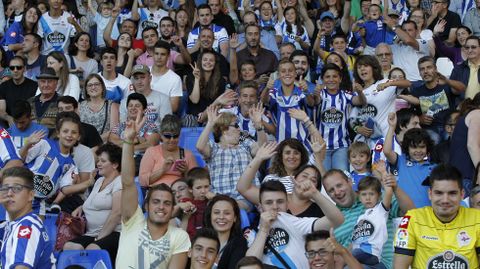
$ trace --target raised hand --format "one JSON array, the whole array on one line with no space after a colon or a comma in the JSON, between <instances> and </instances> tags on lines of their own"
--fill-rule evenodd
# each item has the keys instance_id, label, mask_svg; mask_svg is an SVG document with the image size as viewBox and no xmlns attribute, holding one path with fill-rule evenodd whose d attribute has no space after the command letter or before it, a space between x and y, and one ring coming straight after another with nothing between
<instances>
[{"instance_id":1,"label":"raised hand","mask_svg":"<svg viewBox=\"0 0 480 269\"><path fill-rule=\"evenodd\" d=\"M373 170L375 170L379 172L382 176L387 174L388 173L387 170L386 162L383 160L379 160L373 164Z\"/></svg>"},{"instance_id":2,"label":"raised hand","mask_svg":"<svg viewBox=\"0 0 480 269\"><path fill-rule=\"evenodd\" d=\"M296 109L292 108L288 110L289 115L293 118L298 120L303 121L308 118L307 114L303 110L299 109Z\"/></svg>"},{"instance_id":3,"label":"raised hand","mask_svg":"<svg viewBox=\"0 0 480 269\"><path fill-rule=\"evenodd\" d=\"M262 123L262 116L264 115L265 109L263 106L264 105L260 102L250 108L248 113L250 118L253 122L253 123L257 125L261 125Z\"/></svg>"},{"instance_id":4,"label":"raised hand","mask_svg":"<svg viewBox=\"0 0 480 269\"><path fill-rule=\"evenodd\" d=\"M447 23L447 21L443 19L440 20L439 19L434 27L433 32L435 34L443 33L445 31L445 27Z\"/></svg>"},{"instance_id":5,"label":"raised hand","mask_svg":"<svg viewBox=\"0 0 480 269\"><path fill-rule=\"evenodd\" d=\"M218 104L222 106L223 106L235 103L237 101L238 97L237 93L234 90L228 89L216 99L214 103Z\"/></svg>"},{"instance_id":6,"label":"raised hand","mask_svg":"<svg viewBox=\"0 0 480 269\"><path fill-rule=\"evenodd\" d=\"M396 128L397 123L397 119L396 114L395 112L390 112L388 115L388 123L391 128Z\"/></svg>"},{"instance_id":7,"label":"raised hand","mask_svg":"<svg viewBox=\"0 0 480 269\"><path fill-rule=\"evenodd\" d=\"M126 124L126 128L124 132L124 135L125 139L132 141L135 139L139 131L144 125L146 121L146 117L144 117L142 112L137 113L136 121L130 120L128 120Z\"/></svg>"},{"instance_id":8,"label":"raised hand","mask_svg":"<svg viewBox=\"0 0 480 269\"><path fill-rule=\"evenodd\" d=\"M209 106L206 111L207 112L208 122L209 123L213 124L217 121L220 116L219 112L218 114L218 109L217 107L212 105L213 106Z\"/></svg>"},{"instance_id":9,"label":"raised hand","mask_svg":"<svg viewBox=\"0 0 480 269\"><path fill-rule=\"evenodd\" d=\"M192 66L192 64L190 64L190 65L193 70L193 74L195 78L195 79L199 80L200 78L200 70L197 66L197 64L195 61Z\"/></svg>"},{"instance_id":10,"label":"raised hand","mask_svg":"<svg viewBox=\"0 0 480 269\"><path fill-rule=\"evenodd\" d=\"M318 190L311 180L305 180L301 182L294 182L295 184L295 188L301 192L303 196L310 199L312 198L314 194L318 192Z\"/></svg>"},{"instance_id":11,"label":"raised hand","mask_svg":"<svg viewBox=\"0 0 480 269\"><path fill-rule=\"evenodd\" d=\"M131 58L135 57L135 50L132 48L127 51L127 55Z\"/></svg>"},{"instance_id":12,"label":"raised hand","mask_svg":"<svg viewBox=\"0 0 480 269\"><path fill-rule=\"evenodd\" d=\"M271 76L268 80L266 85L265 88L270 90L273 89L275 80L274 80Z\"/></svg>"},{"instance_id":13,"label":"raised hand","mask_svg":"<svg viewBox=\"0 0 480 269\"><path fill-rule=\"evenodd\" d=\"M262 230L268 233L272 224L277 218L278 216L278 212L272 211L267 211L260 214L260 230Z\"/></svg>"},{"instance_id":14,"label":"raised hand","mask_svg":"<svg viewBox=\"0 0 480 269\"><path fill-rule=\"evenodd\" d=\"M326 142L322 139L316 136L312 136L310 142L311 147L314 154L322 153L325 154L326 152Z\"/></svg>"},{"instance_id":15,"label":"raised hand","mask_svg":"<svg viewBox=\"0 0 480 269\"><path fill-rule=\"evenodd\" d=\"M382 183L385 189L386 188L391 188L394 190L396 189L397 185L397 181L396 177L392 174L390 173L388 173L382 176Z\"/></svg>"},{"instance_id":16,"label":"raised hand","mask_svg":"<svg viewBox=\"0 0 480 269\"><path fill-rule=\"evenodd\" d=\"M117 5L116 5L112 8L112 12L111 14L112 18L117 18L119 15L120 11L120 7Z\"/></svg>"},{"instance_id":17,"label":"raised hand","mask_svg":"<svg viewBox=\"0 0 480 269\"><path fill-rule=\"evenodd\" d=\"M358 92L364 91L363 90L363 88L359 83L355 82L353 84L353 91Z\"/></svg>"},{"instance_id":18,"label":"raised hand","mask_svg":"<svg viewBox=\"0 0 480 269\"><path fill-rule=\"evenodd\" d=\"M36 131L31 134L26 140L26 143L30 145L33 145L37 143L47 135L47 133L45 131L41 130L40 131Z\"/></svg>"},{"instance_id":19,"label":"raised hand","mask_svg":"<svg viewBox=\"0 0 480 269\"><path fill-rule=\"evenodd\" d=\"M179 36L175 35L174 35L172 36L171 37L171 41L178 47L182 46L183 45L182 40Z\"/></svg>"},{"instance_id":20,"label":"raised hand","mask_svg":"<svg viewBox=\"0 0 480 269\"><path fill-rule=\"evenodd\" d=\"M330 236L324 243L324 248L329 252L337 252L342 250L344 248L340 246L335 237L333 228L330 228Z\"/></svg>"},{"instance_id":21,"label":"raised hand","mask_svg":"<svg viewBox=\"0 0 480 269\"><path fill-rule=\"evenodd\" d=\"M275 142L267 142L269 143L264 143L258 150L255 156L255 158L259 159L262 161L268 160L269 159L273 157L277 152L276 153L277 143Z\"/></svg>"},{"instance_id":22,"label":"raised hand","mask_svg":"<svg viewBox=\"0 0 480 269\"><path fill-rule=\"evenodd\" d=\"M308 85L306 81L303 77L303 75L301 75L299 80L298 83L298 87L300 87L302 91L307 92L308 90Z\"/></svg>"},{"instance_id":23,"label":"raised hand","mask_svg":"<svg viewBox=\"0 0 480 269\"><path fill-rule=\"evenodd\" d=\"M239 43L237 34L233 33L230 37L229 42L230 48L232 48L237 49L240 45L240 43ZM249 1L244 1L247 2L249 3Z\"/></svg>"}]
</instances>

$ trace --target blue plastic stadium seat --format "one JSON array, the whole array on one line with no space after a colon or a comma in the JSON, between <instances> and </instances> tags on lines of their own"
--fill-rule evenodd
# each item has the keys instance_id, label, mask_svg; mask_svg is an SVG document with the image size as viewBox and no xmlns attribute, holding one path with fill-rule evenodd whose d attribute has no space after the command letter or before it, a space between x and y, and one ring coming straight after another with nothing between
<instances>
[{"instance_id":1,"label":"blue plastic stadium seat","mask_svg":"<svg viewBox=\"0 0 480 269\"><path fill-rule=\"evenodd\" d=\"M44 220L44 226L50 239L50 241L51 239L54 245L56 240L57 230L56 221L58 217L58 214L55 214L47 213Z\"/></svg>"},{"instance_id":2,"label":"blue plastic stadium seat","mask_svg":"<svg viewBox=\"0 0 480 269\"><path fill-rule=\"evenodd\" d=\"M139 179L138 177L135 177L135 184L137 189L138 197L138 202L141 208L143 205L144 197L145 195L143 190L140 184Z\"/></svg>"},{"instance_id":3,"label":"blue plastic stadium seat","mask_svg":"<svg viewBox=\"0 0 480 269\"><path fill-rule=\"evenodd\" d=\"M67 250L61 252L58 258L57 269L63 269L69 266L74 265L78 265L82 266L87 269L99 268L103 268L112 269L112 264L108 252L105 250ZM103 261L104 267L100 266Z\"/></svg>"},{"instance_id":4,"label":"blue plastic stadium seat","mask_svg":"<svg viewBox=\"0 0 480 269\"><path fill-rule=\"evenodd\" d=\"M241 227L242 230L247 227L251 227L250 222L248 214L244 209L240 209L240 213Z\"/></svg>"},{"instance_id":5,"label":"blue plastic stadium seat","mask_svg":"<svg viewBox=\"0 0 480 269\"><path fill-rule=\"evenodd\" d=\"M202 156L198 151L196 148L196 143L204 128L202 127L192 127L190 128L182 128L181 131L180 135L179 146L185 149L191 150L196 159L198 166L203 167L205 167L205 161L204 161Z\"/></svg>"}]
</instances>

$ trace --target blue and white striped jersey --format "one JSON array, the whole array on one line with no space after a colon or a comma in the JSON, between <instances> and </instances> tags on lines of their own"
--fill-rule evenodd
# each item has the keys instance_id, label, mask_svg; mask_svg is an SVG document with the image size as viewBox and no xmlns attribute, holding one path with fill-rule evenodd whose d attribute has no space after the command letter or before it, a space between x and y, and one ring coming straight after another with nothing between
<instances>
[{"instance_id":1,"label":"blue and white striped jersey","mask_svg":"<svg viewBox=\"0 0 480 269\"><path fill-rule=\"evenodd\" d=\"M9 221L3 229L3 240L0 255L0 268L14 268L18 265L21 265L37 269L50 269L54 267L53 247L54 243L47 233L40 218L31 212L30 213L16 220Z\"/></svg>"},{"instance_id":2,"label":"blue and white striped jersey","mask_svg":"<svg viewBox=\"0 0 480 269\"><path fill-rule=\"evenodd\" d=\"M60 152L58 141L49 139L43 139L29 149L25 161L27 167L35 174L34 179L35 197L43 199L52 197L58 189L73 184L73 175L76 169L72 155L65 155Z\"/></svg>"},{"instance_id":3,"label":"blue and white striped jersey","mask_svg":"<svg viewBox=\"0 0 480 269\"><path fill-rule=\"evenodd\" d=\"M12 138L8 132L8 131L3 128L0 128L0 169L2 169L8 161L13 160L21 160Z\"/></svg>"},{"instance_id":4,"label":"blue and white striped jersey","mask_svg":"<svg viewBox=\"0 0 480 269\"><path fill-rule=\"evenodd\" d=\"M334 149L348 147L350 143L347 123L352 104L352 100L355 95L350 94L340 89L337 94L333 95L329 93L325 88L321 92L321 101L319 114L319 119L318 123L320 132L326 143L327 149Z\"/></svg>"},{"instance_id":5,"label":"blue and white striped jersey","mask_svg":"<svg viewBox=\"0 0 480 269\"><path fill-rule=\"evenodd\" d=\"M168 16L168 12L160 8L152 13L148 8L139 8L138 11L140 17L138 26L137 39L142 39L142 35L143 29L147 28L148 27L153 27L159 31L158 29L160 24L160 21L163 17Z\"/></svg>"},{"instance_id":6,"label":"blue and white striped jersey","mask_svg":"<svg viewBox=\"0 0 480 269\"><path fill-rule=\"evenodd\" d=\"M301 89L295 86L291 96L284 96L281 85L280 87L274 87L270 92L270 110L273 116L273 119L277 125L276 134L277 142L279 143L284 140L290 138L295 138L305 143L305 145L309 145L307 140L308 132L304 127L301 122L291 117L288 112L289 108L300 109L305 109L306 105L305 100L306 96Z\"/></svg>"},{"instance_id":7,"label":"blue and white striped jersey","mask_svg":"<svg viewBox=\"0 0 480 269\"><path fill-rule=\"evenodd\" d=\"M282 21L278 22L275 26L276 35L281 36L282 36L282 43L291 43L295 45L296 49L301 50L303 50L299 43L294 39L298 36L306 43L310 44L310 40L306 29L303 25L303 34L299 36L297 33L297 27L296 25L292 25L291 30L291 32L287 32L287 24L284 18Z\"/></svg>"},{"instance_id":8,"label":"blue and white striped jersey","mask_svg":"<svg viewBox=\"0 0 480 269\"><path fill-rule=\"evenodd\" d=\"M75 35L76 31L73 25L68 22L68 18L71 17L71 14L67 12L63 12L61 16L57 18L52 18L47 11L40 19L38 25L38 34L43 38L42 53L44 55L46 55L52 51L68 52L67 51L69 44L70 37Z\"/></svg>"},{"instance_id":9,"label":"blue and white striped jersey","mask_svg":"<svg viewBox=\"0 0 480 269\"><path fill-rule=\"evenodd\" d=\"M218 52L220 52L220 44L224 43L225 42L229 42L229 37L227 32L225 28L224 27L213 24L211 24L210 27L214 34L214 38L213 49ZM187 43L187 48L191 48L195 46L196 43L199 38L201 28L200 26L195 28L189 33Z\"/></svg>"}]
</instances>

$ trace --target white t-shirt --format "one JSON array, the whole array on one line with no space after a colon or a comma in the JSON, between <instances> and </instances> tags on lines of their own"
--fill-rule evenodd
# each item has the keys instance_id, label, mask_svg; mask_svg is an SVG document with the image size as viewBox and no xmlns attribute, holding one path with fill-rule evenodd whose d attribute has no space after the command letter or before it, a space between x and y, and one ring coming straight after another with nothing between
<instances>
[{"instance_id":1,"label":"white t-shirt","mask_svg":"<svg viewBox=\"0 0 480 269\"><path fill-rule=\"evenodd\" d=\"M142 35L143 29L147 28L148 27L153 27L158 30L160 23L160 21L163 17L168 16L168 12L160 8L152 13L147 7L144 8L138 8L138 12L140 17L137 34L137 39L142 39Z\"/></svg>"},{"instance_id":2,"label":"white t-shirt","mask_svg":"<svg viewBox=\"0 0 480 269\"><path fill-rule=\"evenodd\" d=\"M99 191L105 179L104 177L99 178L95 183L92 190L90 194L86 200L83 205L83 211L85 215L87 222L87 230L85 235L95 237L99 234L111 213L112 208L113 204L113 195L114 193L122 190L121 176L117 176L112 182L105 186L103 190ZM114 231L119 232L121 231L121 225L119 222L117 226L115 226Z\"/></svg>"},{"instance_id":3,"label":"white t-shirt","mask_svg":"<svg viewBox=\"0 0 480 269\"><path fill-rule=\"evenodd\" d=\"M353 118L357 117L366 119L370 116L380 128L382 133L382 136L385 137L387 133L389 127L388 122L388 114L391 112L395 112L395 100L397 96L396 89L394 86L388 87L381 91L377 91L377 86L382 83L384 83L389 79L383 79L373 84L369 87L363 90L363 92L366 97L367 101L367 105L363 107L354 107L352 111L351 117Z\"/></svg>"},{"instance_id":4,"label":"white t-shirt","mask_svg":"<svg viewBox=\"0 0 480 269\"><path fill-rule=\"evenodd\" d=\"M176 73L169 69L165 74L161 75L156 75L152 74L151 88L154 90L164 94L169 97L182 97L183 95L182 82L180 77Z\"/></svg>"},{"instance_id":5,"label":"white t-shirt","mask_svg":"<svg viewBox=\"0 0 480 269\"><path fill-rule=\"evenodd\" d=\"M74 36L76 32L74 26L68 22L68 17L73 16L67 12L63 12L61 16L57 18L52 18L49 14L49 12L45 12L42 16L39 21L38 25L38 29L37 33L43 38L42 50L42 54L46 55L52 51L66 52L69 45L69 41L70 37Z\"/></svg>"},{"instance_id":6,"label":"white t-shirt","mask_svg":"<svg viewBox=\"0 0 480 269\"><path fill-rule=\"evenodd\" d=\"M191 246L188 234L183 230L177 227L169 226L167 231L160 239L153 240L147 227L145 218L139 206L133 216L125 223L122 220L122 230L119 241L116 263L116 268L158 268L162 269L167 268L173 255L187 252Z\"/></svg>"},{"instance_id":7,"label":"white t-shirt","mask_svg":"<svg viewBox=\"0 0 480 269\"><path fill-rule=\"evenodd\" d=\"M285 212L281 212L273 223L270 230L269 235L265 244L270 244L289 265L293 269L298 269L309 268L308 261L304 253L305 243L305 235L312 232L314 223L319 218L313 218L307 217L299 218ZM270 251L270 250L269 249L262 259L263 263L276 266L280 268L284 268L284 266L276 256ZM253 242L251 239L255 237L255 232L250 230L250 234L247 235L250 247Z\"/></svg>"},{"instance_id":8,"label":"white t-shirt","mask_svg":"<svg viewBox=\"0 0 480 269\"><path fill-rule=\"evenodd\" d=\"M419 46L419 51L410 46L402 43L398 44L393 44L391 47L393 55L393 64L401 68L405 71L407 80L414 81L422 80L418 68L418 61L421 57L425 56L429 56L429 47L427 41L422 39L417 39Z\"/></svg>"},{"instance_id":9,"label":"white t-shirt","mask_svg":"<svg viewBox=\"0 0 480 269\"><path fill-rule=\"evenodd\" d=\"M101 13L95 12L95 18L94 16L95 23L97 26L97 38L96 40L97 44L94 44L99 47L105 47L106 45L103 36L103 34L110 19L110 17L105 17L100 14Z\"/></svg>"},{"instance_id":10,"label":"white t-shirt","mask_svg":"<svg viewBox=\"0 0 480 269\"><path fill-rule=\"evenodd\" d=\"M365 213L359 216L356 224L353 230L352 241L352 249L360 249L365 252L377 256L381 261L381 256L384 243L387 241L388 236L386 223L388 219L389 211L386 210L381 202L374 207L366 210Z\"/></svg>"},{"instance_id":11,"label":"white t-shirt","mask_svg":"<svg viewBox=\"0 0 480 269\"><path fill-rule=\"evenodd\" d=\"M147 97L146 95L147 103L147 109L146 113L147 117L147 121L151 122L155 122L159 126L164 116L168 114L172 114L172 110L170 101L169 97L161 93L156 91L152 91ZM126 102L126 98L120 104L120 122L126 121L127 115Z\"/></svg>"},{"instance_id":12,"label":"white t-shirt","mask_svg":"<svg viewBox=\"0 0 480 269\"><path fill-rule=\"evenodd\" d=\"M92 150L88 147L82 144L78 144L78 146L74 147L73 152L73 159L77 168L79 173L83 172L86 173L91 173L95 168L95 159Z\"/></svg>"},{"instance_id":13,"label":"white t-shirt","mask_svg":"<svg viewBox=\"0 0 480 269\"><path fill-rule=\"evenodd\" d=\"M121 74L117 74L117 77L113 80L107 80L103 77L101 72L99 73L98 73L102 78L105 84L107 92L106 95L106 99L109 100L119 103L124 99L126 99L130 92L134 91L133 90L130 79L129 79Z\"/></svg>"}]
</instances>

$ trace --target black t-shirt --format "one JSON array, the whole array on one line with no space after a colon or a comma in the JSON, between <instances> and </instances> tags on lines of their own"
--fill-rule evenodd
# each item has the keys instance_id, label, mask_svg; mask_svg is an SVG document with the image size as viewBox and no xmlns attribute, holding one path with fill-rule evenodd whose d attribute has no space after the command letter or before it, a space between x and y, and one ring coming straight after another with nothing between
<instances>
[{"instance_id":1,"label":"black t-shirt","mask_svg":"<svg viewBox=\"0 0 480 269\"><path fill-rule=\"evenodd\" d=\"M221 54L217 52L215 52L216 57L219 61L221 73L224 78L228 79L229 77L230 70L230 66L226 58ZM199 54L200 56L200 51L197 51L191 54L192 63L193 62L197 62L198 58ZM194 71L190 68L188 69L189 73L193 72Z\"/></svg>"},{"instance_id":2,"label":"black t-shirt","mask_svg":"<svg viewBox=\"0 0 480 269\"><path fill-rule=\"evenodd\" d=\"M82 122L82 134L81 141L80 143L86 146L91 148L99 145L103 143L102 139L96 128L92 125L85 123Z\"/></svg>"},{"instance_id":3,"label":"black t-shirt","mask_svg":"<svg viewBox=\"0 0 480 269\"><path fill-rule=\"evenodd\" d=\"M461 20L459 15L449 10L446 15L443 19L445 19L447 23L446 24L443 32L439 34L440 39L443 41L447 40L451 29L453 28L457 28L462 25ZM427 28L433 31L433 30L439 19L438 15Z\"/></svg>"},{"instance_id":4,"label":"black t-shirt","mask_svg":"<svg viewBox=\"0 0 480 269\"><path fill-rule=\"evenodd\" d=\"M20 100L24 100L25 101L34 96L38 87L37 83L31 79L25 78L24 82L19 85L14 84L13 80L11 79L1 84L0 85L0 100L6 100L6 110L7 114L12 115L12 110L16 102Z\"/></svg>"},{"instance_id":5,"label":"black t-shirt","mask_svg":"<svg viewBox=\"0 0 480 269\"><path fill-rule=\"evenodd\" d=\"M196 104L192 103L188 97L191 93L192 93L195 79L193 75L191 73L187 75L187 77L186 84L188 93L187 97L188 99L187 114L197 115L202 112L211 104L222 94L224 93L226 87L226 83L222 76L221 78L220 76L220 80L218 84L218 91L216 95L215 95L213 99L209 99L206 97L201 95L198 103Z\"/></svg>"},{"instance_id":6,"label":"black t-shirt","mask_svg":"<svg viewBox=\"0 0 480 269\"><path fill-rule=\"evenodd\" d=\"M420 86L415 88L414 87L411 93L414 96L420 99L420 106L422 113L433 117L433 123L429 126L425 126L425 128L430 129L434 129L443 126L444 122L450 111L455 109L455 97L449 85L442 85L438 84L434 89L428 89L424 83Z\"/></svg>"},{"instance_id":7,"label":"black t-shirt","mask_svg":"<svg viewBox=\"0 0 480 269\"><path fill-rule=\"evenodd\" d=\"M221 12L220 12L216 15L215 15L213 20L212 23L223 27L225 28L229 36L236 32L233 19L228 15L225 14Z\"/></svg>"},{"instance_id":8,"label":"black t-shirt","mask_svg":"<svg viewBox=\"0 0 480 269\"><path fill-rule=\"evenodd\" d=\"M311 205L304 211L299 214L295 215L297 217L315 217L320 218L324 216L324 214L320 207L315 203L311 203ZM287 210L287 214L288 213L292 214L290 210Z\"/></svg>"}]
</instances>

